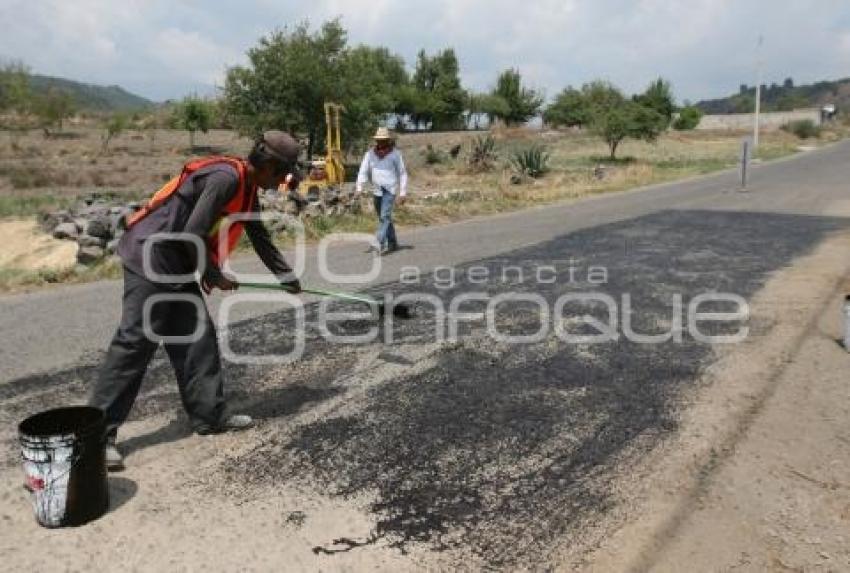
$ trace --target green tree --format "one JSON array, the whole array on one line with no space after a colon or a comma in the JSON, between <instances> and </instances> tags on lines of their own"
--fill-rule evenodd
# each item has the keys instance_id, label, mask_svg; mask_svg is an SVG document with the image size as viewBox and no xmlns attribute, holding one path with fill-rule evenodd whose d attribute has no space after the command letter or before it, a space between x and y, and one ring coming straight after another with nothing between
<instances>
[{"instance_id":1,"label":"green tree","mask_svg":"<svg viewBox=\"0 0 850 573\"><path fill-rule=\"evenodd\" d=\"M13 147L17 146L20 133L29 127L29 115L32 110L32 96L29 81L29 70L22 62L7 62L0 67L0 117L0 127L9 129Z\"/></svg>"},{"instance_id":2,"label":"green tree","mask_svg":"<svg viewBox=\"0 0 850 573\"><path fill-rule=\"evenodd\" d=\"M474 130L480 130L480 116L486 115L491 125L496 117L500 117L509 114L509 107L507 102L502 98L491 93L480 93L470 92L467 97L466 126Z\"/></svg>"},{"instance_id":3,"label":"green tree","mask_svg":"<svg viewBox=\"0 0 850 573\"><path fill-rule=\"evenodd\" d=\"M307 156L313 156L323 145L325 134L324 103L331 102L342 104L346 110L343 116L344 137L349 143L363 138L378 122L380 116L399 109L412 110L414 104L407 89L407 74L402 60L385 49L362 46L351 48L347 47L347 36L338 19L324 23L318 31L311 31L307 22L290 29L279 30L260 40L258 45L248 51L249 65L230 68L227 73L224 92L224 104L228 120L241 134L255 136L268 129L280 129L307 137Z\"/></svg>"},{"instance_id":4,"label":"green tree","mask_svg":"<svg viewBox=\"0 0 850 573\"><path fill-rule=\"evenodd\" d=\"M790 111L799 108L805 107L807 104L806 98L799 94L792 91L779 97L773 107L778 111Z\"/></svg>"},{"instance_id":5,"label":"green tree","mask_svg":"<svg viewBox=\"0 0 850 573\"><path fill-rule=\"evenodd\" d=\"M230 68L227 73L224 92L228 115L240 133L254 137L269 129L278 129L307 136L307 156L311 156L324 139L324 102L329 101L345 104L340 98L340 63L346 47L347 36L338 20L327 22L316 32L311 32L308 23L300 24L291 30L279 30L260 40L258 45L248 51L249 65Z\"/></svg>"},{"instance_id":6,"label":"green tree","mask_svg":"<svg viewBox=\"0 0 850 573\"><path fill-rule=\"evenodd\" d=\"M522 85L522 79L519 71L515 69L509 69L502 72L491 95L499 97L507 103L507 112L496 116L509 125L514 125L524 123L537 114L541 107L544 99L542 95L536 91Z\"/></svg>"},{"instance_id":7,"label":"green tree","mask_svg":"<svg viewBox=\"0 0 850 573\"><path fill-rule=\"evenodd\" d=\"M213 110L212 103L195 96L189 96L177 105L174 110L174 117L175 125L179 128L189 132L190 142L190 149L195 149L195 134L198 130L206 134L210 128L213 118Z\"/></svg>"},{"instance_id":8,"label":"green tree","mask_svg":"<svg viewBox=\"0 0 850 573\"><path fill-rule=\"evenodd\" d=\"M636 101L627 99L616 87L604 82L594 82L583 87L583 92L590 102L591 108L590 129L608 144L611 160L615 159L618 146L626 138L640 139L653 142L663 130L663 116L657 111Z\"/></svg>"},{"instance_id":9,"label":"green tree","mask_svg":"<svg viewBox=\"0 0 850 573\"><path fill-rule=\"evenodd\" d=\"M634 96L634 101L656 111L662 117L662 130L667 129L671 122L676 108L672 90L671 84L659 77L649 85L644 93Z\"/></svg>"},{"instance_id":10,"label":"green tree","mask_svg":"<svg viewBox=\"0 0 850 573\"><path fill-rule=\"evenodd\" d=\"M752 113L755 108L755 101L754 92L752 89L750 93L736 95L730 98L733 113Z\"/></svg>"},{"instance_id":11,"label":"green tree","mask_svg":"<svg viewBox=\"0 0 850 573\"><path fill-rule=\"evenodd\" d=\"M697 127L702 117L702 111L698 108L694 106L684 106L679 112L678 116L673 123L674 130L692 130Z\"/></svg>"},{"instance_id":12,"label":"green tree","mask_svg":"<svg viewBox=\"0 0 850 573\"><path fill-rule=\"evenodd\" d=\"M105 125L105 131L102 137L102 150L104 153L108 152L108 147L111 140L118 136L130 126L130 121L126 114L120 113L115 113L108 118Z\"/></svg>"},{"instance_id":13,"label":"green tree","mask_svg":"<svg viewBox=\"0 0 850 573\"><path fill-rule=\"evenodd\" d=\"M29 82L29 70L22 62L9 62L4 64L0 68L0 112L12 112L20 114L26 113L29 109L30 98L31 96Z\"/></svg>"},{"instance_id":14,"label":"green tree","mask_svg":"<svg viewBox=\"0 0 850 573\"><path fill-rule=\"evenodd\" d=\"M566 127L582 127L587 125L591 119L591 109L589 100L586 98L584 93L571 87L568 87L558 94L552 104L547 107L543 115L544 122L555 127L565 126Z\"/></svg>"},{"instance_id":15,"label":"green tree","mask_svg":"<svg viewBox=\"0 0 850 573\"><path fill-rule=\"evenodd\" d=\"M391 53L385 47L371 47L362 45L345 51L340 62L340 71L337 101L343 103L345 110L342 119L343 136L349 147L363 143L377 126L381 117L393 112L407 104L409 78L402 58Z\"/></svg>"},{"instance_id":16,"label":"green tree","mask_svg":"<svg viewBox=\"0 0 850 573\"><path fill-rule=\"evenodd\" d=\"M175 119L174 104L159 105L144 115L137 124L137 128L146 134L149 142L149 149L152 154L155 150L157 134L158 130L178 127Z\"/></svg>"},{"instance_id":17,"label":"green tree","mask_svg":"<svg viewBox=\"0 0 850 573\"><path fill-rule=\"evenodd\" d=\"M37 104L38 114L42 119L46 127L56 126L61 133L64 121L73 115L75 108L73 97L68 92L51 86Z\"/></svg>"},{"instance_id":18,"label":"green tree","mask_svg":"<svg viewBox=\"0 0 850 573\"><path fill-rule=\"evenodd\" d=\"M605 81L597 80L582 86L582 93L587 100L592 109L599 108L613 107L621 105L626 100L621 91L610 83Z\"/></svg>"},{"instance_id":19,"label":"green tree","mask_svg":"<svg viewBox=\"0 0 850 573\"><path fill-rule=\"evenodd\" d=\"M463 114L467 101L466 93L461 86L458 61L454 49L448 48L430 57L424 51L420 51L417 57L417 65L412 79L412 83L417 93L414 104L413 120L418 126L422 123L430 124L432 128L437 130L456 129L463 124Z\"/></svg>"},{"instance_id":20,"label":"green tree","mask_svg":"<svg viewBox=\"0 0 850 573\"><path fill-rule=\"evenodd\" d=\"M505 99L500 96L491 93L482 95L480 103L482 112L486 114L491 125L494 123L497 118L501 118L509 115L510 111L509 103Z\"/></svg>"},{"instance_id":21,"label":"green tree","mask_svg":"<svg viewBox=\"0 0 850 573\"><path fill-rule=\"evenodd\" d=\"M395 106L392 111L396 114L410 118L415 112L417 108L418 98L418 93L415 87L408 82L403 85L397 87L395 91Z\"/></svg>"}]
</instances>

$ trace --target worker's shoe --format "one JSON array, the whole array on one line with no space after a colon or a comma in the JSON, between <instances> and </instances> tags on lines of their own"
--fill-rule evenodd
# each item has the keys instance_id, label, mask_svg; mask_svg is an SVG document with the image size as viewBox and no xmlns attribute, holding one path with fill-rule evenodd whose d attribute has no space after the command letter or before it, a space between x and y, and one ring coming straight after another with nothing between
<instances>
[{"instance_id":1,"label":"worker's shoe","mask_svg":"<svg viewBox=\"0 0 850 573\"><path fill-rule=\"evenodd\" d=\"M230 415L222 424L215 426L204 424L200 425L195 428L195 432L200 435L207 435L248 429L254 425L254 421L249 415Z\"/></svg>"},{"instance_id":2,"label":"worker's shoe","mask_svg":"<svg viewBox=\"0 0 850 573\"><path fill-rule=\"evenodd\" d=\"M105 451L105 456L106 466L108 471L120 471L125 469L123 457L119 451L115 442L110 440L106 442Z\"/></svg>"}]
</instances>

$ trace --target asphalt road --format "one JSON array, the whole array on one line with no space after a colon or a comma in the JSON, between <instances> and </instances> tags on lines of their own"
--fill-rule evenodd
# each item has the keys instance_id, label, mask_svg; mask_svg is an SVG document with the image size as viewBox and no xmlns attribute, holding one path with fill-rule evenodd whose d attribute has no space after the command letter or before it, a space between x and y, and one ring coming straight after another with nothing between
<instances>
[{"instance_id":1,"label":"asphalt road","mask_svg":"<svg viewBox=\"0 0 850 573\"><path fill-rule=\"evenodd\" d=\"M850 144L842 143L826 150L754 168L749 193L738 193L738 173L728 172L696 180L592 198L581 202L547 205L518 212L437 227L419 229L404 233L403 241L414 248L382 260L381 274L370 284L398 281L403 266L415 265L425 273L437 267L458 265L542 242L577 230L606 224L669 209L716 209L828 216L836 201L848 200L844 184L850 171L845 162ZM99 283L61 287L36 293L0 297L0 383L18 378L72 365L91 358L106 347L120 315L121 281L105 281ZM352 273L367 267L372 263L360 244L329 249L329 268L338 273ZM316 250L307 249L303 282L323 286L331 286L321 279L316 269ZM247 256L235 267L251 272L263 273L262 265ZM263 309L257 307L233 314L235 320L263 313Z\"/></svg>"},{"instance_id":2,"label":"asphalt road","mask_svg":"<svg viewBox=\"0 0 850 573\"><path fill-rule=\"evenodd\" d=\"M275 438L260 444L228 466L223 479L248 487L262 483L319 483L328 496L374 495L375 537L402 549L413 545L467 551L493 567L523 563L611 508L610 490L616 464L676 428L677 398L713 360L712 348L686 333L681 341L647 345L624 340L600 344L570 344L549 333L537 342L511 346L487 335L480 321L462 325L458 343L437 342L438 315L426 304L417 307L417 318L381 330L379 340L365 345L333 345L315 333L315 304L307 308L308 339L303 359L293 367L227 364L232 403L263 420ZM644 333L664 332L671 322L671 300L679 294L686 304L702 293L729 292L747 299L759 291L771 274L809 252L831 232L850 228L847 183L850 179L850 142L754 169L749 191L740 193L733 173L404 233L401 239L412 247L384 260L380 276L367 288L376 293L425 293L446 306L459 294L480 291L492 296L517 292L536 296L550 308L564 294L600 291L618 301L630 294L632 329ZM47 406L83 397L117 319L121 284L110 282L0 298L0 397L6 422ZM284 352L292 346L293 316L289 310L249 308L228 327L238 351ZM179 411L179 402L166 361L156 360L134 414L136 418ZM523 303L507 303L493 321L501 332L528 335L541 328L540 312ZM359 244L333 250L330 265L339 272L361 268L370 261ZM562 315L607 318L601 307L573 304ZM424 274L417 284L398 283L401 268L416 265ZM337 325L346 334L365 332L372 324L354 320ZM440 266L453 266L456 280L448 287L444 275L426 273ZM554 268L555 281L528 280L541 267ZM504 268L521 269L525 281L502 280ZM727 335L734 327L715 325L702 331ZM474 269L489 269L489 280L478 282ZM589 268L607 269L600 285ZM321 282L310 268L304 282ZM374 374L362 365L380 362ZM353 392L352 378L363 388Z\"/></svg>"}]
</instances>

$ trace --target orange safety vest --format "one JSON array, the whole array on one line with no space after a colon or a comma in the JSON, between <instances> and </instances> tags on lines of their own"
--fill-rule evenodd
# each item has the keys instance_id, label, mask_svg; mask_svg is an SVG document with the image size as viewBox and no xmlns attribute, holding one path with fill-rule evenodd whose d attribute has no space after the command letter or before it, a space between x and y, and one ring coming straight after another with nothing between
<instances>
[{"instance_id":1,"label":"orange safety vest","mask_svg":"<svg viewBox=\"0 0 850 573\"><path fill-rule=\"evenodd\" d=\"M239 178L237 194L224 206L220 217L214 225L207 238L207 245L213 262L218 268L237 245L243 229L243 221L235 221L230 224L225 244L221 244L219 229L222 221L230 215L238 213L246 213L251 211L257 194L257 186L253 184L249 190L247 183L247 166L243 160L235 157L225 156L214 156L192 161L184 165L182 172L162 186L140 210L128 216L126 222L127 230L167 202L186 180L190 176L198 170L216 164L226 164L231 166L237 171Z\"/></svg>"}]
</instances>

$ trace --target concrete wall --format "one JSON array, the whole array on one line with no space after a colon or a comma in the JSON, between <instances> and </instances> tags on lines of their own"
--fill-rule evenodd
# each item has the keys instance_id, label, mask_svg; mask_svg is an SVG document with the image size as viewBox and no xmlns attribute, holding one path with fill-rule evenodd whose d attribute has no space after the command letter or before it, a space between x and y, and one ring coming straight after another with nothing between
<instances>
[{"instance_id":1,"label":"concrete wall","mask_svg":"<svg viewBox=\"0 0 850 573\"><path fill-rule=\"evenodd\" d=\"M792 121L811 120L817 125L821 125L821 113L819 108L811 108L782 112L776 112L760 113L759 122L761 128L767 130L775 130ZM753 114L749 113L739 114L707 115L702 117L700 123L696 129L703 130L748 130L753 128L754 121Z\"/></svg>"}]
</instances>

